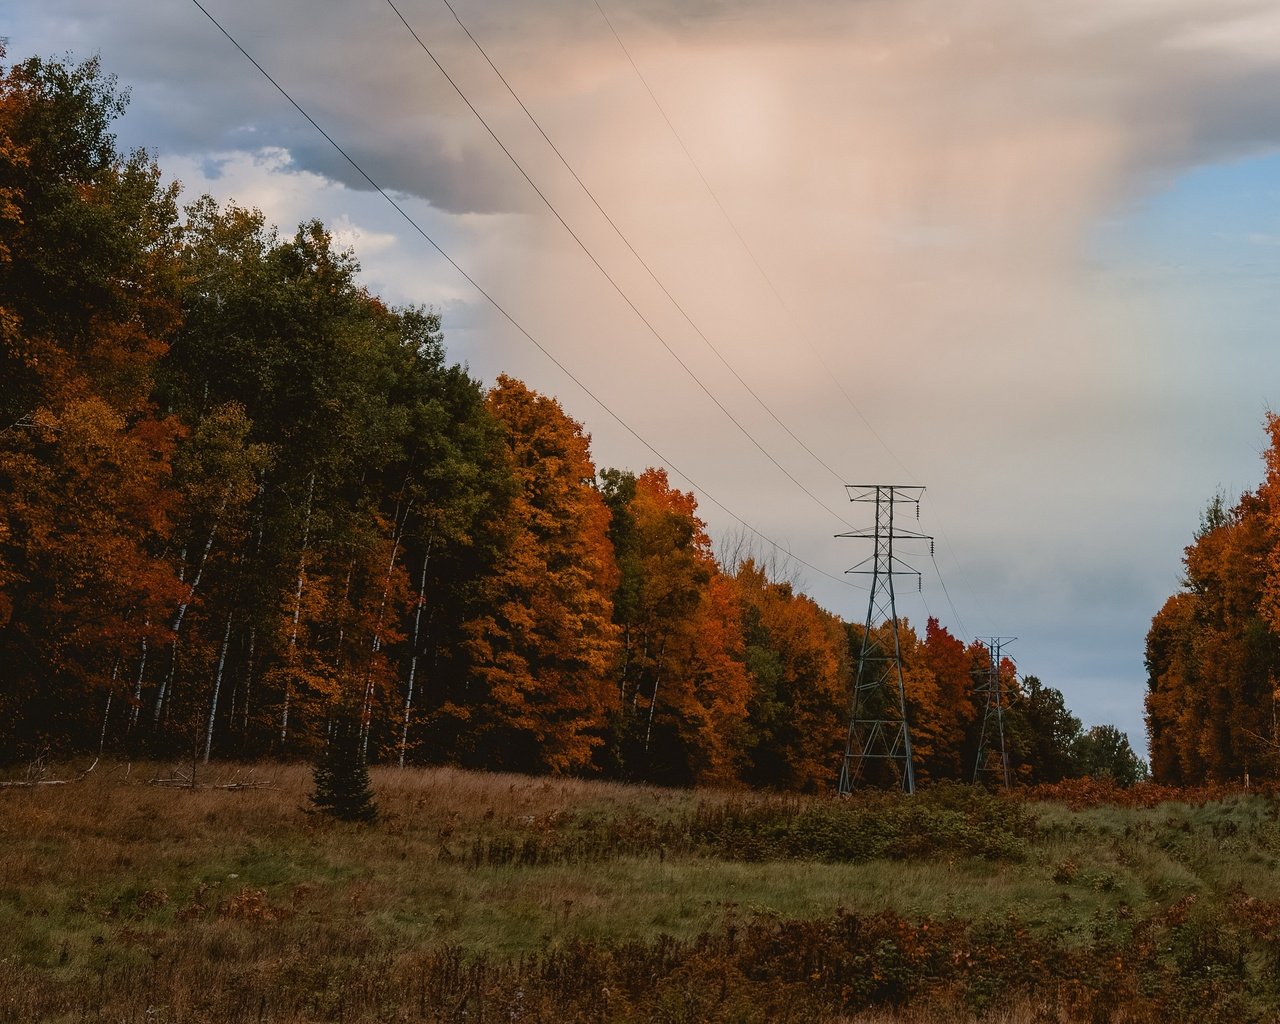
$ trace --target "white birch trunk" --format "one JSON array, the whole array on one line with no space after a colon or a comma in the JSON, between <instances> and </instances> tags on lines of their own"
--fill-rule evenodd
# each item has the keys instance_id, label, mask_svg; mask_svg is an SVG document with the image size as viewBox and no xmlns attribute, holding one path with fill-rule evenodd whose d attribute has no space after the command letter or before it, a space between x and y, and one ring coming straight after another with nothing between
<instances>
[{"instance_id":1,"label":"white birch trunk","mask_svg":"<svg viewBox=\"0 0 1280 1024\"><path fill-rule=\"evenodd\" d=\"M247 734L250 710L250 703L254 653L256 640L256 623L250 627L249 643L247 651L241 714L242 714L241 724L242 736Z\"/></svg>"},{"instance_id":2,"label":"white birch trunk","mask_svg":"<svg viewBox=\"0 0 1280 1024\"><path fill-rule=\"evenodd\" d=\"M648 715L644 747L647 753L650 746L651 732L654 719L656 704L656 699L659 687L666 642L665 638L660 648L655 669L655 678Z\"/></svg>"},{"instance_id":3,"label":"white birch trunk","mask_svg":"<svg viewBox=\"0 0 1280 1024\"><path fill-rule=\"evenodd\" d=\"M341 663L342 644L345 637L345 617L349 602L350 587L356 561L354 557L349 562L348 570L345 581L342 603L340 607L338 635L334 650L333 665L336 671Z\"/></svg>"},{"instance_id":4,"label":"white birch trunk","mask_svg":"<svg viewBox=\"0 0 1280 1024\"><path fill-rule=\"evenodd\" d=\"M362 737L361 741L362 757L367 758L367 749L370 730L371 708L373 689L372 666L374 657L381 648L381 627L383 620L389 591L390 581L398 555L399 549L411 510L413 503L411 499L405 509L404 516L397 524L393 542L393 548L384 578L384 585L367 667L361 718Z\"/></svg>"},{"instance_id":5,"label":"white birch trunk","mask_svg":"<svg viewBox=\"0 0 1280 1024\"><path fill-rule=\"evenodd\" d=\"M304 585L306 561L309 538L309 527L314 489L314 470L309 477L308 497L304 519L304 527L295 594L295 601L289 647L289 657L292 663L296 657L297 638L299 628L301 603ZM292 681L287 678L281 722L280 741L282 745L287 741L288 725L292 691Z\"/></svg>"},{"instance_id":6,"label":"white birch trunk","mask_svg":"<svg viewBox=\"0 0 1280 1024\"><path fill-rule=\"evenodd\" d=\"M105 746L105 737L107 732L109 717L115 686L118 679L122 656L117 656L114 664L104 712L100 734L99 757L103 753Z\"/></svg>"},{"instance_id":7,"label":"white birch trunk","mask_svg":"<svg viewBox=\"0 0 1280 1024\"><path fill-rule=\"evenodd\" d=\"M407 749L407 743L413 698L422 612L425 604L425 590L426 576L431 547L433 542L433 537L428 542L422 565L411 646L412 651L407 684L407 689L403 720L399 760L399 767L404 769Z\"/></svg>"},{"instance_id":8,"label":"white birch trunk","mask_svg":"<svg viewBox=\"0 0 1280 1024\"><path fill-rule=\"evenodd\" d=\"M230 488L224 494L202 551L195 575L190 584L185 598L179 606L171 627L174 637L173 654L168 678L162 682L156 701L154 712L154 724L159 724L167 694L171 701L173 682L176 674L178 639L185 614L197 591L217 532L229 500Z\"/></svg>"},{"instance_id":9,"label":"white birch trunk","mask_svg":"<svg viewBox=\"0 0 1280 1024\"><path fill-rule=\"evenodd\" d=\"M208 764L211 748L212 737L224 668L231 635L232 623L232 612L228 611L223 641L221 645L215 676L215 683L211 699L203 752L203 763Z\"/></svg>"},{"instance_id":10,"label":"white birch trunk","mask_svg":"<svg viewBox=\"0 0 1280 1024\"><path fill-rule=\"evenodd\" d=\"M148 651L147 639L144 635L141 639L141 650L135 683L132 708L130 714L129 728L131 731L137 722L141 707L141 693ZM144 624L144 628L149 628L150 623L148 617Z\"/></svg>"}]
</instances>

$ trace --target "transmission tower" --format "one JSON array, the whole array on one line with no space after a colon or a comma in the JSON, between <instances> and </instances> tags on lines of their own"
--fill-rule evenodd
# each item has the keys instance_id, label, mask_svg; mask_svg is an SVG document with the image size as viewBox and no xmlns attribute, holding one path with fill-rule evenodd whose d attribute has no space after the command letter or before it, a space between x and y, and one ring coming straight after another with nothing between
<instances>
[{"instance_id":1,"label":"transmission tower","mask_svg":"<svg viewBox=\"0 0 1280 1024\"><path fill-rule=\"evenodd\" d=\"M846 572L871 576L867 615L857 665L847 743L838 783L839 794L846 795L879 764L881 780L891 772L905 793L914 793L914 772L906 711L899 628L894 589L895 575L921 575L894 554L894 540L934 540L916 531L902 529L894 522L897 506L914 503L916 520L924 487L885 485L845 485L851 502L875 503L875 527L836 535L842 538L873 539L875 553ZM873 637L872 629L879 621L891 624L891 649Z\"/></svg>"},{"instance_id":2,"label":"transmission tower","mask_svg":"<svg viewBox=\"0 0 1280 1024\"><path fill-rule=\"evenodd\" d=\"M977 784L981 773L999 771L1003 787L1008 790L1010 783L1009 765L1003 726L1003 689L1000 670L1002 659L1002 650L1005 645L1013 642L1018 638L994 636L976 639L987 647L989 654L989 666L984 681L976 688L979 695L985 694L986 698L976 757L973 781ZM999 763L998 768L986 765L988 743L994 747L998 741Z\"/></svg>"}]
</instances>

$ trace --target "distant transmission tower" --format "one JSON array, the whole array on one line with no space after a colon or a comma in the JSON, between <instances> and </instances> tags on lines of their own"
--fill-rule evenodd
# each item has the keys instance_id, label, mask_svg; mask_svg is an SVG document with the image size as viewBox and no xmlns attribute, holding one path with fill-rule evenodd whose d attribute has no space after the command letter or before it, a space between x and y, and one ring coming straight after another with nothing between
<instances>
[{"instance_id":1,"label":"distant transmission tower","mask_svg":"<svg viewBox=\"0 0 1280 1024\"><path fill-rule=\"evenodd\" d=\"M899 628L894 589L895 575L921 575L894 554L894 540L933 540L927 535L899 528L895 523L895 510L899 504L915 504L917 521L924 487L885 485L845 485L852 502L875 503L875 527L837 535L843 538L874 539L874 554L846 572L871 576L871 585L866 619L856 672L848 737L839 779L838 792L845 796L864 780L875 763L883 766L878 782L891 772L905 793L914 793L914 771L906 711ZM874 638L872 631L877 622L890 623L892 649Z\"/></svg>"},{"instance_id":2,"label":"distant transmission tower","mask_svg":"<svg viewBox=\"0 0 1280 1024\"><path fill-rule=\"evenodd\" d=\"M1010 772L1003 727L1003 690L1000 670L1003 646L1013 642L1018 638L994 636L976 639L987 647L989 654L989 667L984 681L977 689L977 693L987 695L976 756L973 782L977 784L981 773L999 771L1004 789L1010 788ZM999 764L998 768L986 765L988 744L994 748L998 742Z\"/></svg>"}]
</instances>

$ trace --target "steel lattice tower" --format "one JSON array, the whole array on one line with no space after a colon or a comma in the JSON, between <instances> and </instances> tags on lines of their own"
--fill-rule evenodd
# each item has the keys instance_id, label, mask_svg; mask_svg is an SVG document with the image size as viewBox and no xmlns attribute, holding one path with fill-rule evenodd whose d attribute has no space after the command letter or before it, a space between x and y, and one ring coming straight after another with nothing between
<instances>
[{"instance_id":1,"label":"steel lattice tower","mask_svg":"<svg viewBox=\"0 0 1280 1024\"><path fill-rule=\"evenodd\" d=\"M984 682L978 686L977 693L987 695L977 750L973 780L976 785L983 771L992 772L999 771L1004 789L1010 788L1010 773L1003 726L1003 689L1000 671L1003 645L1014 642L1017 637L993 637L975 638L987 647L989 654L989 665ZM992 767L985 764L988 744L993 743L998 739L999 767Z\"/></svg>"},{"instance_id":2,"label":"steel lattice tower","mask_svg":"<svg viewBox=\"0 0 1280 1024\"><path fill-rule=\"evenodd\" d=\"M875 527L837 535L843 538L873 539L875 553L846 572L872 577L865 626L857 665L847 743L838 783L839 794L846 795L864 778L873 763L881 763L896 776L905 793L914 793L914 772L906 710L899 627L893 582L896 575L920 575L894 554L894 540L933 540L920 532L901 529L894 521L897 505L915 504L917 520L924 487L887 485L845 485L852 502L875 503ZM877 622L890 623L892 651L876 641L872 631Z\"/></svg>"}]
</instances>

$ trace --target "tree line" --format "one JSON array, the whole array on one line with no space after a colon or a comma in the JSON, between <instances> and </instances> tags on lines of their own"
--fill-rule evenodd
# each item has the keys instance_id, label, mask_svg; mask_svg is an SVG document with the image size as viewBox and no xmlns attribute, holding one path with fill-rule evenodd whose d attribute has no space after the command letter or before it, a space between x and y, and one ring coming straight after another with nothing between
<instances>
[{"instance_id":1,"label":"tree line","mask_svg":"<svg viewBox=\"0 0 1280 1024\"><path fill-rule=\"evenodd\" d=\"M597 468L584 429L554 400L505 375L488 388L446 357L439 315L429 307L392 308L358 284L358 265L316 220L283 237L256 211L204 197L184 207L147 152L118 153L111 127L125 100L96 62L30 60L5 67L0 88L0 757L12 762L44 749L205 757L313 756L337 730L354 728L369 759L541 772L592 773L671 784L722 783L813 790L832 786L845 739L854 658L863 629L821 608L748 546L717 559L693 495L672 486L664 470ZM988 654L930 619L922 635L905 627L908 710L921 780L971 778L982 712L974 684L988 669ZM1019 779L1053 781L1074 774L1138 770L1123 735L1083 731L1056 689L1016 677L1006 663L1009 749Z\"/></svg>"},{"instance_id":2,"label":"tree line","mask_svg":"<svg viewBox=\"0 0 1280 1024\"><path fill-rule=\"evenodd\" d=\"M1280 776L1280 598L1280 416L1268 415L1266 423L1269 446L1264 454L1265 478L1256 490L1243 493L1233 506L1219 493L1208 502L1190 545L1185 549L1183 585L1154 616L1145 647L1148 676L1146 707L1153 775L1160 781L1186 785L1255 779L1274 779Z\"/></svg>"}]
</instances>

